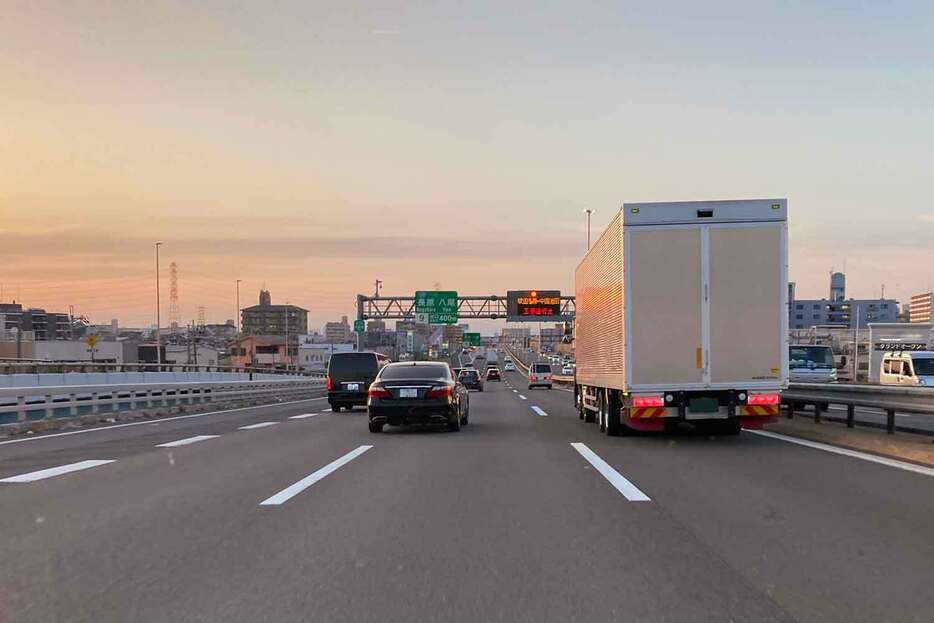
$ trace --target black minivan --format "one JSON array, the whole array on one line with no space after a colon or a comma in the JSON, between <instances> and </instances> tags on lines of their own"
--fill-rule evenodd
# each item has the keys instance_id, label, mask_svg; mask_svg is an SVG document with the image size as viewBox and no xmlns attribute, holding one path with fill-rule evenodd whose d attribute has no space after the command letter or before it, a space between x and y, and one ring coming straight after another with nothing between
<instances>
[{"instance_id":1,"label":"black minivan","mask_svg":"<svg viewBox=\"0 0 934 623\"><path fill-rule=\"evenodd\" d=\"M368 398L368 389L380 370L386 363L385 359L380 357L374 352L345 352L333 354L330 358L327 371L326 384L328 400L333 412L338 412L343 408L349 409L355 406L366 406Z\"/></svg>"}]
</instances>

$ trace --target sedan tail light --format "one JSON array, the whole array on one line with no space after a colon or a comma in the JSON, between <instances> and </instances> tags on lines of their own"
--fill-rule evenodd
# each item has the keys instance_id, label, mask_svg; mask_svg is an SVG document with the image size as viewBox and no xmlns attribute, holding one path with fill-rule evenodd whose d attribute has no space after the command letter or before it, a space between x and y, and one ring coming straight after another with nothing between
<instances>
[{"instance_id":1,"label":"sedan tail light","mask_svg":"<svg viewBox=\"0 0 934 623\"><path fill-rule=\"evenodd\" d=\"M392 398L392 394L387 388L378 386L370 386L368 393L368 397L375 398Z\"/></svg>"},{"instance_id":2,"label":"sedan tail light","mask_svg":"<svg viewBox=\"0 0 934 623\"><path fill-rule=\"evenodd\" d=\"M437 386L430 388L426 394L426 398L441 398L450 397L453 395L453 391L452 387L446 385L444 386Z\"/></svg>"}]
</instances>

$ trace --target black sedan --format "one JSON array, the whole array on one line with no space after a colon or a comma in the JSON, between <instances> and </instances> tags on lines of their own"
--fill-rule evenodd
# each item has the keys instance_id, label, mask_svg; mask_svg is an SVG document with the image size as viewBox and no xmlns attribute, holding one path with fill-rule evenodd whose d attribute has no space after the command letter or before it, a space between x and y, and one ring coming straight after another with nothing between
<instances>
[{"instance_id":1,"label":"black sedan","mask_svg":"<svg viewBox=\"0 0 934 623\"><path fill-rule=\"evenodd\" d=\"M483 392L483 377L477 369L465 368L459 373L458 380L466 389L473 389Z\"/></svg>"},{"instance_id":2,"label":"black sedan","mask_svg":"<svg viewBox=\"0 0 934 623\"><path fill-rule=\"evenodd\" d=\"M374 433L381 432L385 424L395 426L411 424L445 424L450 431L459 431L461 426L468 424L469 408L468 392L455 378L448 364L437 362L401 362L390 364L384 367L370 386L368 393L369 430Z\"/></svg>"}]
</instances>

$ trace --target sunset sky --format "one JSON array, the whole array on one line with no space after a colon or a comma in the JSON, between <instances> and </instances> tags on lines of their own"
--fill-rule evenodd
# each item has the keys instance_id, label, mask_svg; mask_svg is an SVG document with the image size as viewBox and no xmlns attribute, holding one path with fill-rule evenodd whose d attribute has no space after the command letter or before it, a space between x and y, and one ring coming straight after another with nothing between
<instances>
[{"instance_id":1,"label":"sunset sky","mask_svg":"<svg viewBox=\"0 0 934 623\"><path fill-rule=\"evenodd\" d=\"M573 289L573 269L587 245L584 208L594 208L595 236L624 201L788 197L792 278L801 297L826 296L829 269L847 267L849 296L887 295L903 300L934 285L934 105L934 2L707 3L540 3L64 2L7 0L0 16L0 282L3 299L62 311L71 305L94 321L149 326L155 318L154 241L162 240L163 320L168 316L168 263L179 263L181 321L190 321L204 304L209 322L221 322L235 315L235 280L243 279L241 303L252 304L264 282L276 301L308 307L312 329L353 309L354 297L382 278L386 294L407 294L439 284L466 294L488 294L526 287Z\"/></svg>"}]
</instances>

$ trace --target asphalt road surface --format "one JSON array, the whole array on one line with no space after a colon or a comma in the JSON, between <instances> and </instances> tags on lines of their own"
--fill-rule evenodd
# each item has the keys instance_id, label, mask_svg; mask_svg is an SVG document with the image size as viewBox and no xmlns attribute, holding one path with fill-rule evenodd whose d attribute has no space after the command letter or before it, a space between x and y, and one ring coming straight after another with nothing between
<instances>
[{"instance_id":1,"label":"asphalt road surface","mask_svg":"<svg viewBox=\"0 0 934 623\"><path fill-rule=\"evenodd\" d=\"M405 621L574 621L794 621L827 622L931 621L934 616L934 472L848 456L746 432L738 437L664 436L608 438L578 420L567 391L526 390L521 374L507 373L508 383L487 383L485 393L471 393L470 424L459 433L389 428L384 434L369 434L363 409L332 415L323 399L0 443L0 621L220 621Z\"/></svg>"}]
</instances>

